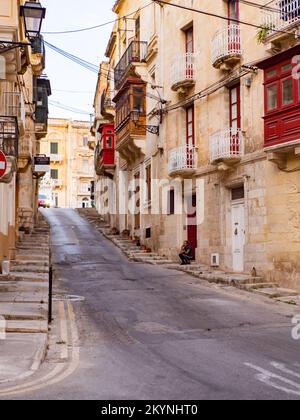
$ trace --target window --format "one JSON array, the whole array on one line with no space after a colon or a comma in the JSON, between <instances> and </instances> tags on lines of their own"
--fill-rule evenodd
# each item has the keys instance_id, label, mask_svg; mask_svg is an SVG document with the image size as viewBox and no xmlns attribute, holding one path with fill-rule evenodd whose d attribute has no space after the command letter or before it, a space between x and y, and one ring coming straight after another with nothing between
<instances>
[{"instance_id":1,"label":"window","mask_svg":"<svg viewBox=\"0 0 300 420\"><path fill-rule=\"evenodd\" d=\"M148 202L150 203L152 198L152 187L151 183L152 181L151 170L152 172L151 164L145 168L145 174L147 190L147 195L146 197Z\"/></svg>"},{"instance_id":2,"label":"window","mask_svg":"<svg viewBox=\"0 0 300 420\"><path fill-rule=\"evenodd\" d=\"M229 0L228 3L228 14L229 22L230 20L233 24L236 23L236 24L239 22L235 22L239 19L239 0Z\"/></svg>"},{"instance_id":3,"label":"window","mask_svg":"<svg viewBox=\"0 0 300 420\"><path fill-rule=\"evenodd\" d=\"M50 148L50 153L51 155L55 155L58 154L58 143L52 143L51 141Z\"/></svg>"},{"instance_id":4,"label":"window","mask_svg":"<svg viewBox=\"0 0 300 420\"><path fill-rule=\"evenodd\" d=\"M195 144L195 139L194 134L195 136L194 123L194 106L192 106L186 109L186 142L188 147L193 147Z\"/></svg>"},{"instance_id":5,"label":"window","mask_svg":"<svg viewBox=\"0 0 300 420\"><path fill-rule=\"evenodd\" d=\"M293 103L293 80L294 79L290 78L283 81L282 82L282 104L284 105L288 105L292 103Z\"/></svg>"},{"instance_id":6,"label":"window","mask_svg":"<svg viewBox=\"0 0 300 420\"><path fill-rule=\"evenodd\" d=\"M190 54L194 53L194 37L193 26L185 31L186 43L186 53L189 54Z\"/></svg>"},{"instance_id":7,"label":"window","mask_svg":"<svg viewBox=\"0 0 300 420\"><path fill-rule=\"evenodd\" d=\"M137 87L133 87L133 111L137 111L141 114L143 115L144 113L144 95L145 97L144 89L143 87L135 86Z\"/></svg>"},{"instance_id":8,"label":"window","mask_svg":"<svg viewBox=\"0 0 300 420\"><path fill-rule=\"evenodd\" d=\"M240 94L240 85L237 85L229 89L230 101L230 127L233 131L237 132L237 130L241 128L241 115Z\"/></svg>"},{"instance_id":9,"label":"window","mask_svg":"<svg viewBox=\"0 0 300 420\"><path fill-rule=\"evenodd\" d=\"M168 215L174 215L175 213L175 192L174 188L172 188L169 190L168 197Z\"/></svg>"},{"instance_id":10,"label":"window","mask_svg":"<svg viewBox=\"0 0 300 420\"><path fill-rule=\"evenodd\" d=\"M267 110L270 111L278 108L278 88L277 84L266 87L268 88L267 89Z\"/></svg>"},{"instance_id":11,"label":"window","mask_svg":"<svg viewBox=\"0 0 300 420\"><path fill-rule=\"evenodd\" d=\"M234 188L231 190L232 200L232 201L244 199L245 197L245 193L244 186L239 186L241 187Z\"/></svg>"},{"instance_id":12,"label":"window","mask_svg":"<svg viewBox=\"0 0 300 420\"><path fill-rule=\"evenodd\" d=\"M107 138L106 136L106 148L108 149L112 149L113 147L113 138L112 136L108 136Z\"/></svg>"},{"instance_id":13,"label":"window","mask_svg":"<svg viewBox=\"0 0 300 420\"><path fill-rule=\"evenodd\" d=\"M51 169L51 179L56 180L58 180L58 170L56 169Z\"/></svg>"},{"instance_id":14,"label":"window","mask_svg":"<svg viewBox=\"0 0 300 420\"><path fill-rule=\"evenodd\" d=\"M290 58L289 60L272 67L265 70L265 89L266 105L265 103L266 113L278 112L282 109L289 108L299 104L300 100L300 96L299 81L292 77L293 66Z\"/></svg>"},{"instance_id":15,"label":"window","mask_svg":"<svg viewBox=\"0 0 300 420\"><path fill-rule=\"evenodd\" d=\"M85 158L82 162L82 170L84 174L88 174L89 172L89 161L86 159Z\"/></svg>"},{"instance_id":16,"label":"window","mask_svg":"<svg viewBox=\"0 0 300 420\"><path fill-rule=\"evenodd\" d=\"M89 138L86 134L83 138L83 147L87 147L88 145Z\"/></svg>"}]
</instances>

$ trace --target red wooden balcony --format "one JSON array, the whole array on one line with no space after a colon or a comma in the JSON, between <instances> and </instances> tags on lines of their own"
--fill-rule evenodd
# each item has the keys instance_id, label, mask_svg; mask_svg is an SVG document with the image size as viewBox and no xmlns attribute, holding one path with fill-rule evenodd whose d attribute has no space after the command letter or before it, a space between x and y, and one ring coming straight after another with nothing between
<instances>
[{"instance_id":1,"label":"red wooden balcony","mask_svg":"<svg viewBox=\"0 0 300 420\"><path fill-rule=\"evenodd\" d=\"M95 170L98 175L113 175L115 167L115 146L114 129L114 125L110 124L103 124L100 128L98 134L98 139L97 146L95 152Z\"/></svg>"}]
</instances>

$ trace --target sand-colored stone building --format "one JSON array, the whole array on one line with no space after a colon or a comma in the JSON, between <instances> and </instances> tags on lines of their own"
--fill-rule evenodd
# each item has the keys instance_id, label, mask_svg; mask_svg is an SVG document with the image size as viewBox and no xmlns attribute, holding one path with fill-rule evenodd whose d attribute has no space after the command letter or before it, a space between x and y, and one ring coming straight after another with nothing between
<instances>
[{"instance_id":1,"label":"sand-colored stone building","mask_svg":"<svg viewBox=\"0 0 300 420\"><path fill-rule=\"evenodd\" d=\"M40 182L40 191L49 196L52 206L63 208L74 208L91 207L91 183L94 179L93 175L94 155L89 146L91 138L89 122L64 119L60 119L50 118L48 133L41 143L41 153L50 156L51 167L50 172Z\"/></svg>"},{"instance_id":2,"label":"sand-colored stone building","mask_svg":"<svg viewBox=\"0 0 300 420\"><path fill-rule=\"evenodd\" d=\"M300 49L300 6L298 0L244 2L236 0L202 0L200 12L195 10L192 1L184 10L172 1L153 2L149 7L143 0L118 0L113 7L117 17L130 16L130 19L120 19L115 26L108 47L108 78L114 73L115 131L116 168L113 175L116 182L125 174L125 187L115 195L117 216L113 222L120 231L128 229L132 236L138 236L145 245L165 255L176 257L183 240L188 239L195 249L195 259L199 262L233 272L257 273L267 280L300 289L300 183L299 172L300 160L299 79L297 75ZM185 204L187 211L177 213L177 203ZM167 186L156 191L157 180L165 182ZM137 204L132 215L132 200Z\"/></svg>"},{"instance_id":3,"label":"sand-colored stone building","mask_svg":"<svg viewBox=\"0 0 300 420\"><path fill-rule=\"evenodd\" d=\"M7 161L6 173L0 180L0 270L3 259L8 261L14 258L16 241L20 230L30 232L33 226L37 214L38 174L34 172L34 156L39 153L39 140L46 135L48 114L48 98L51 94L50 82L43 75L45 64L44 44L41 36L30 37L25 31L25 27L21 11L26 1L12 0L1 0L0 5L0 150L6 155Z\"/></svg>"}]
</instances>

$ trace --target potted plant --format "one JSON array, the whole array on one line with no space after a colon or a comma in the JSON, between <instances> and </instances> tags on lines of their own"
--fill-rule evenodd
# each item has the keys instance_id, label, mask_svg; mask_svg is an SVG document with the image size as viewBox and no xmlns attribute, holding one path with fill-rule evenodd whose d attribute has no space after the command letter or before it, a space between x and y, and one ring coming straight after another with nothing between
<instances>
[{"instance_id":1,"label":"potted plant","mask_svg":"<svg viewBox=\"0 0 300 420\"><path fill-rule=\"evenodd\" d=\"M274 30L274 24L264 24L266 25L262 25L259 29L256 36L257 42L260 44L264 43L265 40L269 34L269 33L273 28Z\"/></svg>"}]
</instances>

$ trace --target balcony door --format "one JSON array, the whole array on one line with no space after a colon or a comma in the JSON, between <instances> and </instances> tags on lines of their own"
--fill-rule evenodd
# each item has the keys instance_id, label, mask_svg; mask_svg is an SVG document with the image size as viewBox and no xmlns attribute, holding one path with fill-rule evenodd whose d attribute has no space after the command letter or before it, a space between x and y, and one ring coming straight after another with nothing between
<instances>
[{"instance_id":1,"label":"balcony door","mask_svg":"<svg viewBox=\"0 0 300 420\"><path fill-rule=\"evenodd\" d=\"M240 89L240 84L230 87L229 93L230 119L229 124L230 122L230 149L231 155L235 156L238 155L240 147L239 140L240 136L241 122L241 112Z\"/></svg>"},{"instance_id":2,"label":"balcony door","mask_svg":"<svg viewBox=\"0 0 300 420\"><path fill-rule=\"evenodd\" d=\"M194 115L194 105L189 107L186 110L186 141L187 149L186 147L187 153L186 160L187 168L193 167L193 163L195 140L195 136Z\"/></svg>"},{"instance_id":3,"label":"balcony door","mask_svg":"<svg viewBox=\"0 0 300 420\"><path fill-rule=\"evenodd\" d=\"M194 65L193 61L194 47L194 34L193 27L191 27L185 31L186 52L186 78L189 79L193 79L194 75Z\"/></svg>"},{"instance_id":4,"label":"balcony door","mask_svg":"<svg viewBox=\"0 0 300 420\"><path fill-rule=\"evenodd\" d=\"M239 22L238 24L239 16L239 0L229 0L228 3L228 51L239 51L240 47L240 43Z\"/></svg>"}]
</instances>

